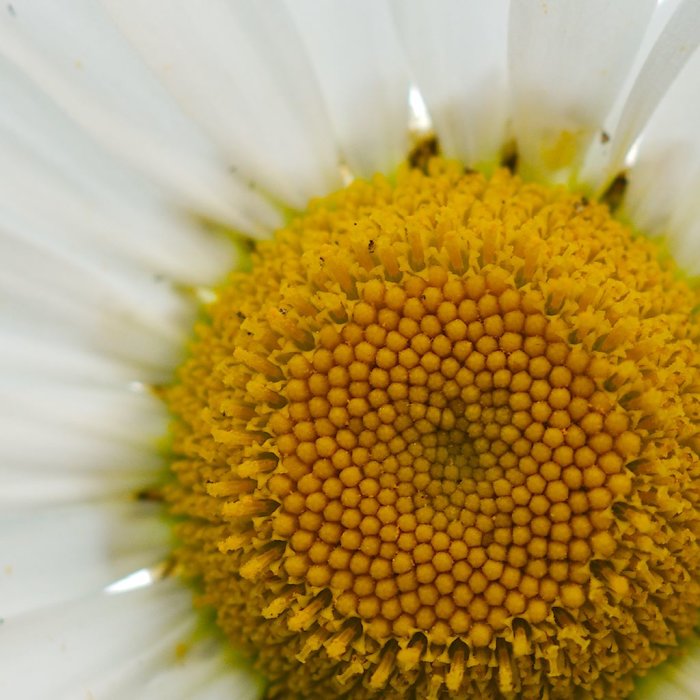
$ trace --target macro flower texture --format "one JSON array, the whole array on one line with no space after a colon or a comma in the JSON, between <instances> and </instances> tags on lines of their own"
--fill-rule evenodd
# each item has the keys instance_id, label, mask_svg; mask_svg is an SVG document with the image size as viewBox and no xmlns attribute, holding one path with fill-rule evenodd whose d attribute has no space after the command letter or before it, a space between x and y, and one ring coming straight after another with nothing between
<instances>
[{"instance_id":1,"label":"macro flower texture","mask_svg":"<svg viewBox=\"0 0 700 700\"><path fill-rule=\"evenodd\" d=\"M700 697L700 146L700 4L695 0L359 0L351 2L221 0L13 0L0 8L0 697L16 700L108 699L597 700Z\"/></svg>"}]
</instances>

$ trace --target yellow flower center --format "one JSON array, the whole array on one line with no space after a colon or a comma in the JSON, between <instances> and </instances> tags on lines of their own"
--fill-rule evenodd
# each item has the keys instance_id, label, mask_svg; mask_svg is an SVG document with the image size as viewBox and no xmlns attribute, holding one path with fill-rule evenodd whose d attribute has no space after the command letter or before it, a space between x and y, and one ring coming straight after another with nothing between
<instances>
[{"instance_id":1,"label":"yellow flower center","mask_svg":"<svg viewBox=\"0 0 700 700\"><path fill-rule=\"evenodd\" d=\"M172 512L185 517L179 527L181 568L201 581L204 602L216 608L218 623L237 645L249 648L270 680L269 697L345 698L613 698L628 695L634 677L663 660L680 637L690 633L700 602L700 437L699 295L659 254L657 247L612 219L606 207L558 189L523 183L504 169L489 179L435 158L426 170L404 168L393 183L379 176L312 203L308 211L255 250L252 271L235 273L219 293L167 400L178 419L174 443L176 481L166 489Z\"/></svg>"}]
</instances>

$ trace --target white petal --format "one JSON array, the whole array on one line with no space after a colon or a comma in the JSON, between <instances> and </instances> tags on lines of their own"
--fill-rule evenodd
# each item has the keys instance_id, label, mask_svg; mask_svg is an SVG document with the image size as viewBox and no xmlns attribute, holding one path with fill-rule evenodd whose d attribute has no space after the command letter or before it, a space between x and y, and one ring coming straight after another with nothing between
<instances>
[{"instance_id":1,"label":"white petal","mask_svg":"<svg viewBox=\"0 0 700 700\"><path fill-rule=\"evenodd\" d=\"M426 102L444 151L447 155L460 158L467 164L493 164L497 159L504 140L506 117L506 48L508 3L503 0L485 3L461 2L457 0L436 4L427 0L414 0L407 2L397 0L393 6L403 45L417 84Z\"/></svg>"},{"instance_id":2,"label":"white petal","mask_svg":"<svg viewBox=\"0 0 700 700\"><path fill-rule=\"evenodd\" d=\"M129 163L150 180L168 189L179 204L231 221L236 226L249 228L266 216L266 206L230 175L229 165L216 147L188 117L144 64L99 4L85 0L68 0L59 4L50 2L24 2L20 0L12 5L13 13L4 13L0 20L0 55L4 55L17 73L35 91L45 93L53 104L51 109L44 111L13 94L5 119L8 128L33 144L40 151L67 151L74 158L86 149L74 150L56 136L65 128L66 116L118 159ZM17 93L19 79L16 75L4 88ZM79 167L88 165L79 159Z\"/></svg>"},{"instance_id":3,"label":"white petal","mask_svg":"<svg viewBox=\"0 0 700 700\"><path fill-rule=\"evenodd\" d=\"M638 228L650 234L668 236L672 251L685 269L696 274L700 269L700 134L696 126L700 121L700 52L696 52L668 93L652 118L639 143L637 156L629 172L629 185L625 199L625 212Z\"/></svg>"},{"instance_id":4,"label":"white petal","mask_svg":"<svg viewBox=\"0 0 700 700\"><path fill-rule=\"evenodd\" d=\"M253 700L262 696L262 682L249 669L246 663L236 658L230 653L222 653L228 642L218 635L212 634L212 638L201 641L188 648L184 656L173 663L172 654L158 658L153 658L129 675L124 674L118 683L114 684L105 695L105 699L121 700L126 697L144 700L171 700L175 698L195 698L199 700Z\"/></svg>"},{"instance_id":5,"label":"white petal","mask_svg":"<svg viewBox=\"0 0 700 700\"><path fill-rule=\"evenodd\" d=\"M584 2L566 2L562 0L549 0L545 2L512 2L509 29L509 59L515 134L521 158L520 164L523 174L536 177L552 177L563 172L575 174L592 139L601 133L606 118L630 69L655 5L655 0L588 0Z\"/></svg>"},{"instance_id":6,"label":"white petal","mask_svg":"<svg viewBox=\"0 0 700 700\"><path fill-rule=\"evenodd\" d=\"M160 401L146 391L134 391L129 387L105 387L56 382L32 375L28 377L4 377L0 390L0 500L4 510L52 503L77 502L81 499L108 495L130 497L135 490L157 479L163 467L158 447L166 433L166 412Z\"/></svg>"},{"instance_id":7,"label":"white petal","mask_svg":"<svg viewBox=\"0 0 700 700\"><path fill-rule=\"evenodd\" d=\"M50 342L42 341L39 329L33 334L5 324L0 335L0 366L6 369L6 376L32 376L38 381L53 381L60 380L83 385L88 383L97 386L119 387L139 392L147 389L137 379L138 373L133 366L119 360L55 338Z\"/></svg>"},{"instance_id":8,"label":"white petal","mask_svg":"<svg viewBox=\"0 0 700 700\"><path fill-rule=\"evenodd\" d=\"M628 97L612 142L609 175L614 174L621 166L630 149L640 134L650 117L661 103L663 97L700 43L700 5L694 0L685 0L680 3L660 35L639 73Z\"/></svg>"},{"instance_id":9,"label":"white petal","mask_svg":"<svg viewBox=\"0 0 700 700\"><path fill-rule=\"evenodd\" d=\"M75 599L100 590L113 581L141 568L156 564L167 556L170 536L169 529L159 517L159 509L152 504L124 501L103 501L37 510L18 510L14 515L5 510L0 518L0 617L6 618L27 611Z\"/></svg>"},{"instance_id":10,"label":"white petal","mask_svg":"<svg viewBox=\"0 0 700 700\"><path fill-rule=\"evenodd\" d=\"M700 695L700 642L696 639L685 643L679 656L671 659L658 668L653 670L644 678L638 682L635 690L628 700L696 700Z\"/></svg>"},{"instance_id":11,"label":"white petal","mask_svg":"<svg viewBox=\"0 0 700 700\"><path fill-rule=\"evenodd\" d=\"M25 241L11 243L0 237L0 250L4 263L0 278L0 291L6 299L1 315L23 317L36 325L43 324L55 328L58 335L80 337L86 344L109 355L125 359L143 368L152 368L150 372L142 372L141 377L150 378L159 370L170 367L182 353L186 330L192 317L192 308L172 294L158 294L157 285L153 283L126 290L129 281L137 281L139 276L123 274L121 288L108 280L99 280L94 269L92 273L79 265L69 263L57 255L41 254ZM143 295L139 302L131 295L140 290Z\"/></svg>"},{"instance_id":12,"label":"white petal","mask_svg":"<svg viewBox=\"0 0 700 700\"><path fill-rule=\"evenodd\" d=\"M122 345L124 353L142 365L169 365L170 345L179 334L187 309L163 309L164 317L158 317L158 304L168 300L159 299L156 292L140 306L126 295L122 296L118 287L109 284L110 280L104 280L102 284L95 283L90 273L79 265L66 263L56 257L39 254L20 245L13 251L4 239L0 248L8 264L18 264L18 269L7 269L0 279L0 290L14 295L3 311L17 309L17 314L31 315L30 308L35 307L35 322L40 323L45 320L70 324L75 334L81 331L93 336L94 345L104 333L103 349L118 356ZM148 339L145 328L149 318L154 321L152 336ZM46 272L52 262L57 264L44 279L40 276ZM31 256L36 258L34 266L24 264ZM129 337L120 337L119 332L125 332ZM130 279L124 274L124 284ZM141 347L132 341L142 341Z\"/></svg>"},{"instance_id":13,"label":"white petal","mask_svg":"<svg viewBox=\"0 0 700 700\"><path fill-rule=\"evenodd\" d=\"M71 603L48 608L5 620L0 635L0 656L3 660L3 672L0 676L0 696L21 700L32 700L49 697L58 700L92 697L97 698L124 673L139 665L142 655L168 654L174 659L177 644L188 640L195 619L191 611L190 593L174 581L164 581L142 589L119 594L102 593Z\"/></svg>"},{"instance_id":14,"label":"white petal","mask_svg":"<svg viewBox=\"0 0 700 700\"><path fill-rule=\"evenodd\" d=\"M288 0L288 5L309 52L343 157L353 172L366 178L379 171L389 172L406 156L408 149L408 100L410 80L388 7L383 0L361 0L351 3L319 3L314 0Z\"/></svg>"},{"instance_id":15,"label":"white petal","mask_svg":"<svg viewBox=\"0 0 700 700\"><path fill-rule=\"evenodd\" d=\"M33 424L40 430L42 426L52 424L99 436L107 440L121 441L126 445L141 445L145 448L151 447L151 442L159 438L163 429L165 414L165 408L158 399L146 392L138 393L119 388L114 389L91 385L82 386L66 382L40 382L24 377L4 378L0 391L0 402L3 414L25 419Z\"/></svg>"},{"instance_id":16,"label":"white petal","mask_svg":"<svg viewBox=\"0 0 700 700\"><path fill-rule=\"evenodd\" d=\"M128 493L154 476L155 470L161 467L156 447L166 427L165 409L141 382L169 381L173 364L181 357L193 316L193 305L163 282L122 259L100 253L99 249L76 245L69 228L54 230L49 218L39 221L30 209L25 217L9 213L0 226L0 256L4 260L0 273L0 292L4 301L0 310L0 359L4 370L0 387L0 463L0 501L21 504L59 502L91 496ZM84 356L104 358L83 367ZM71 374L62 375L60 368L70 368Z\"/></svg>"},{"instance_id":17,"label":"white petal","mask_svg":"<svg viewBox=\"0 0 700 700\"><path fill-rule=\"evenodd\" d=\"M86 501L95 498L114 497L129 498L151 480L155 479L163 465L154 450L149 451L107 440L97 435L87 436L81 432L57 426L38 426L29 422L3 416L1 438L7 442L7 435L13 436L12 444L3 445L0 455L0 505L4 509Z\"/></svg>"},{"instance_id":18,"label":"white petal","mask_svg":"<svg viewBox=\"0 0 700 700\"><path fill-rule=\"evenodd\" d=\"M0 310L5 325L9 317L16 325L23 320L54 336L68 336L110 355L122 355L149 367L173 366L173 347L182 340L192 321L193 299L182 294L178 286L215 280L234 262L233 247L193 227L159 202L155 193L143 193L124 177L113 177L115 166L94 167L89 157L85 159L86 173L74 181L61 167L34 156L15 143L6 143L3 152L5 165L0 176L0 200L3 204L0 219L0 253L5 264L0 271L0 288L8 299Z\"/></svg>"},{"instance_id":19,"label":"white petal","mask_svg":"<svg viewBox=\"0 0 700 700\"><path fill-rule=\"evenodd\" d=\"M5 166L0 173L0 196L3 202L3 218L20 219L26 229L28 219L35 224L47 222L64 235L83 244L87 242L105 252L117 251L143 262L159 273L171 271L186 280L220 274L220 260L225 254L220 241L211 240L193 226L189 212L197 203L182 196L173 202L172 195L105 152L24 75L15 68L0 60L0 100L11 107L0 111L0 142ZM240 201L228 196L227 206L234 209L229 218L247 230L266 229L279 222L277 216L266 216L256 205L256 198L247 194ZM127 154L137 149L127 147L121 151ZM206 214L210 211L205 207L198 213ZM184 164L177 171L187 169Z\"/></svg>"},{"instance_id":20,"label":"white petal","mask_svg":"<svg viewBox=\"0 0 700 700\"><path fill-rule=\"evenodd\" d=\"M184 0L154 0L144 3L133 0L106 0L106 4L124 32L135 45L155 74L212 140L233 168L262 189L287 204L303 207L310 197L339 186L338 156L323 102L299 37L285 7L279 4L214 0L203 4Z\"/></svg>"}]
</instances>

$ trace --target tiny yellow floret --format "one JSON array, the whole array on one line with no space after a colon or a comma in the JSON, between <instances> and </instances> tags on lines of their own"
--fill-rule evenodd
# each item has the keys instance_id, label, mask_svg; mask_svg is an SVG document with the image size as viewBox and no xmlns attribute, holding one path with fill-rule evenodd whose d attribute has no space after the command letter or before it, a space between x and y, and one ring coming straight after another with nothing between
<instances>
[{"instance_id":1,"label":"tiny yellow floret","mask_svg":"<svg viewBox=\"0 0 700 700\"><path fill-rule=\"evenodd\" d=\"M165 490L181 543L176 555L180 569L200 583L203 603L215 608L218 623L236 646L246 649L269 680L268 698L363 699L624 698L638 675L663 661L694 626L700 604L700 296L656 247L612 218L607 208L564 190L525 183L504 169L488 178L436 157L424 169L404 167L393 182L378 176L311 203L308 210L255 249L251 272L235 272L219 291L166 400L175 415L173 481Z\"/></svg>"}]
</instances>

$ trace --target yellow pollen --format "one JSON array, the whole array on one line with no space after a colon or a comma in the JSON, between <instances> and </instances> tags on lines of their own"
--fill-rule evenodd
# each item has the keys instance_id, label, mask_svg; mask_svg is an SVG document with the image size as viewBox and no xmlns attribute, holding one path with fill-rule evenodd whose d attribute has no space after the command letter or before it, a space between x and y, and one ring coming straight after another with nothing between
<instances>
[{"instance_id":1,"label":"yellow pollen","mask_svg":"<svg viewBox=\"0 0 700 700\"><path fill-rule=\"evenodd\" d=\"M559 189L524 183L504 169L488 178L436 157L424 170L403 168L394 182L378 176L311 203L307 212L255 249L252 272L237 272L220 288L167 400L175 416L173 478L165 493L178 525L180 568L201 583L202 597L235 645L248 650L269 680L269 698L524 698L625 698L636 676L663 661L680 639L690 634L700 605L700 371L698 295L649 240L636 237L603 206Z\"/></svg>"}]
</instances>

